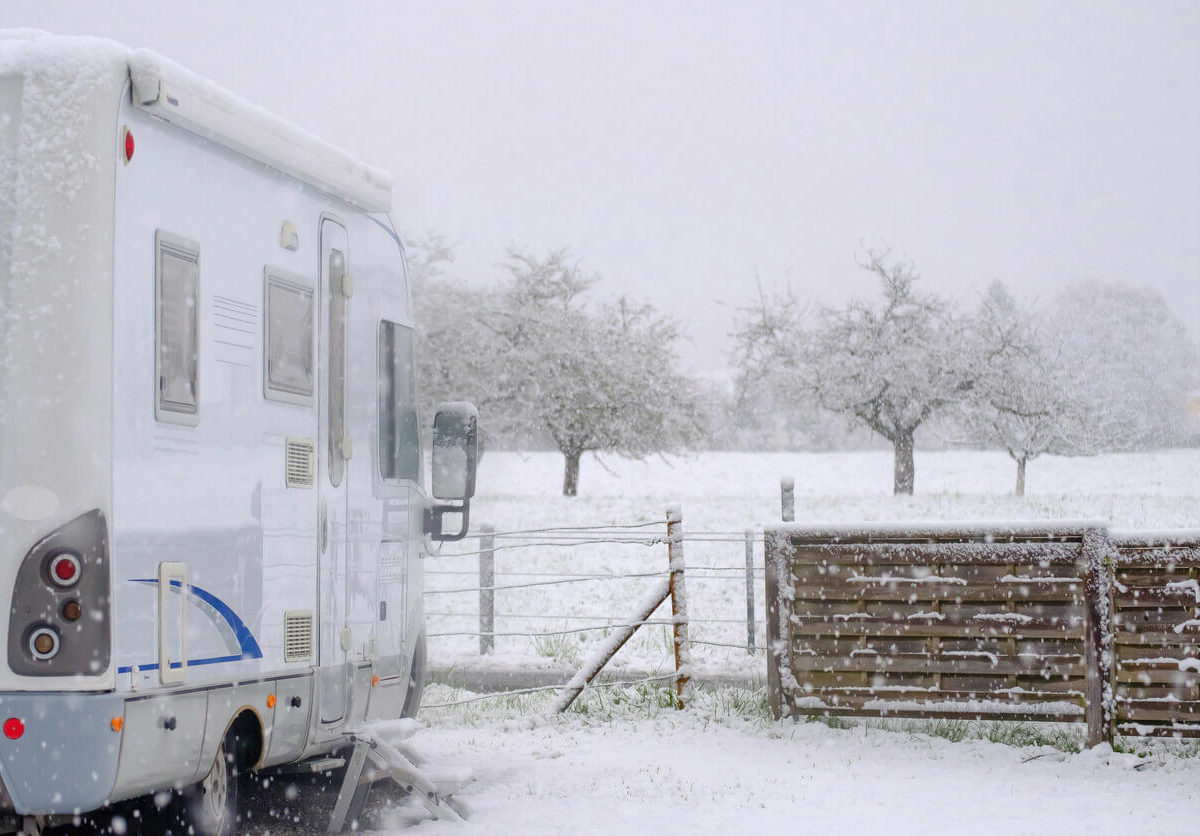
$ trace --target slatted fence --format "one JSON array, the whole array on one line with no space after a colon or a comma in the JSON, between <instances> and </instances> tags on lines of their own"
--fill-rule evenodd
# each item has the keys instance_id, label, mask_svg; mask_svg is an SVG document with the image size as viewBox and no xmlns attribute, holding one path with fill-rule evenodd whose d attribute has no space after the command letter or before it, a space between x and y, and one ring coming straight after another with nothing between
<instances>
[{"instance_id":1,"label":"slatted fence","mask_svg":"<svg viewBox=\"0 0 1200 836\"><path fill-rule=\"evenodd\" d=\"M1200 737L1200 532L1153 535L1114 535L1113 540L1113 650L1115 658L1115 710L1116 732L1125 735Z\"/></svg>"},{"instance_id":2,"label":"slatted fence","mask_svg":"<svg viewBox=\"0 0 1200 836\"><path fill-rule=\"evenodd\" d=\"M1108 604L1104 564L1106 533L1096 523L1041 526L820 527L786 526L766 530L766 582L769 701L776 716L801 714L915 718L1016 719L1088 723L1091 743L1107 737L1106 690L1111 680L1106 644Z\"/></svg>"}]
</instances>

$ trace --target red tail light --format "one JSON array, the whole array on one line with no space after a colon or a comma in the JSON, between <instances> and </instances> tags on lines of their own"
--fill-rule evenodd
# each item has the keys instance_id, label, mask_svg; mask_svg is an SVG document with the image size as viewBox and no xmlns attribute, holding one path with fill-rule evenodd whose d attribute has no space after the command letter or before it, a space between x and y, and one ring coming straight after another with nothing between
<instances>
[{"instance_id":1,"label":"red tail light","mask_svg":"<svg viewBox=\"0 0 1200 836\"><path fill-rule=\"evenodd\" d=\"M3 723L3 733L8 739L15 740L20 738L25 733L25 727L22 720L14 717L10 717Z\"/></svg>"}]
</instances>

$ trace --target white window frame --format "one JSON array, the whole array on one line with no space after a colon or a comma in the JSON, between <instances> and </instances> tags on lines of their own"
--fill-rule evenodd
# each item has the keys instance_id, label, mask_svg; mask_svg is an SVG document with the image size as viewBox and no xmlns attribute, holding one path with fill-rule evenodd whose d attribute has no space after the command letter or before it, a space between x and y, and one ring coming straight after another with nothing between
<instances>
[{"instance_id":1,"label":"white window frame","mask_svg":"<svg viewBox=\"0 0 1200 836\"><path fill-rule=\"evenodd\" d=\"M317 325L316 293L315 284L301 276L275 267L267 266L264 270L263 362L263 394L266 399L295 405L310 406L314 403L317 369L315 358ZM306 295L308 299L311 327L309 351L312 373L307 392L273 383L271 379L271 338L272 316L270 296L272 286Z\"/></svg>"},{"instance_id":2,"label":"white window frame","mask_svg":"<svg viewBox=\"0 0 1200 836\"><path fill-rule=\"evenodd\" d=\"M160 422L194 427L199 424L200 416L201 370L200 307L201 299L200 284L200 248L198 242L157 229L155 235L155 357L154 361L155 419ZM195 263L196 279L193 297L193 342L195 369L194 391L196 403L193 407L165 399L162 382L164 373L162 366L163 338L163 260L164 254Z\"/></svg>"}]
</instances>

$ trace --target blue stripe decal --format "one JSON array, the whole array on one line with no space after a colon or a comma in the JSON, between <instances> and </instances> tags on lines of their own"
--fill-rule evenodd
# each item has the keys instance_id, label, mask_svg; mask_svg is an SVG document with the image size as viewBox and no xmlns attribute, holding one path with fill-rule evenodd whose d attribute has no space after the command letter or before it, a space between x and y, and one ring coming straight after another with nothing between
<instances>
[{"instance_id":1,"label":"blue stripe decal","mask_svg":"<svg viewBox=\"0 0 1200 836\"><path fill-rule=\"evenodd\" d=\"M240 654L187 660L187 667L215 664L250 659L262 658L262 652L252 633L242 620L227 604L205 589L189 584L187 588L189 595L193 595L221 616L232 631L239 645ZM152 579L129 579L131 582L157 586L159 580ZM149 671L159 669L158 662L135 666L140 670ZM132 671L133 665L118 666L118 673L127 673ZM175 589L181 588L181 582L173 579L169 585ZM173 662L169 664L172 669L180 668L183 663Z\"/></svg>"}]
</instances>

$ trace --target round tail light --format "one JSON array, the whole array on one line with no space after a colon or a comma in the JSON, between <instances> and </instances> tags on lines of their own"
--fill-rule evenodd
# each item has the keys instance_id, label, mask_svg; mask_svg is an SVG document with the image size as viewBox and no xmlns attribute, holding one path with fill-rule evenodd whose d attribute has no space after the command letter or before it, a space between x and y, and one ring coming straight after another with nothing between
<instances>
[{"instance_id":1,"label":"round tail light","mask_svg":"<svg viewBox=\"0 0 1200 836\"><path fill-rule=\"evenodd\" d=\"M56 656L60 648L60 640L56 631L48 627L39 627L30 634L28 643L29 651L34 658L40 660L48 660Z\"/></svg>"},{"instance_id":2,"label":"round tail light","mask_svg":"<svg viewBox=\"0 0 1200 836\"><path fill-rule=\"evenodd\" d=\"M77 583L81 574L81 564L77 555L69 552L61 552L51 559L48 569L48 573L52 582L61 587L69 587Z\"/></svg>"}]
</instances>

